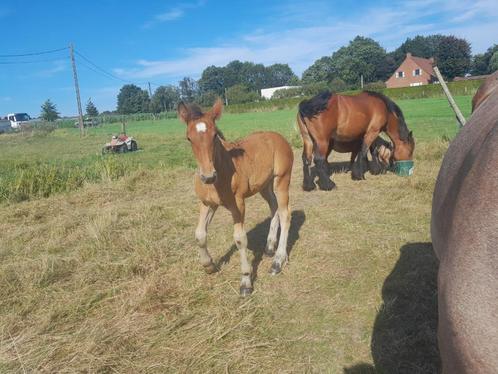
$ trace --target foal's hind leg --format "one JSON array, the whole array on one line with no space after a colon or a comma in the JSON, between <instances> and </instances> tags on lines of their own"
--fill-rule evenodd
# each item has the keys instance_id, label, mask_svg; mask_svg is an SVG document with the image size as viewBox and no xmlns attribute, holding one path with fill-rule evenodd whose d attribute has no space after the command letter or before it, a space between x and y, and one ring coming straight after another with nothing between
<instances>
[{"instance_id":1,"label":"foal's hind leg","mask_svg":"<svg viewBox=\"0 0 498 374\"><path fill-rule=\"evenodd\" d=\"M275 177L274 183L274 187L276 194L278 207L277 212L279 218L281 231L277 251L270 270L270 273L274 275L279 273L286 262L288 258L287 249L288 234L290 226L289 192L290 177L290 173L280 176Z\"/></svg>"},{"instance_id":2,"label":"foal's hind leg","mask_svg":"<svg viewBox=\"0 0 498 374\"><path fill-rule=\"evenodd\" d=\"M212 219L217 208L216 206L208 206L201 203L200 210L199 220L198 225L195 231L195 235L199 248L200 262L204 267L205 271L209 274L216 272L216 267L213 262L211 257L207 249L207 228Z\"/></svg>"},{"instance_id":3,"label":"foal's hind leg","mask_svg":"<svg viewBox=\"0 0 498 374\"><path fill-rule=\"evenodd\" d=\"M277 199L273 191L273 183L270 183L267 187L260 191L260 193L267 202L270 208L271 216L271 220L270 227L265 250L265 254L271 257L275 254L275 246L277 242L277 235L279 224L279 216L277 213Z\"/></svg>"}]
</instances>

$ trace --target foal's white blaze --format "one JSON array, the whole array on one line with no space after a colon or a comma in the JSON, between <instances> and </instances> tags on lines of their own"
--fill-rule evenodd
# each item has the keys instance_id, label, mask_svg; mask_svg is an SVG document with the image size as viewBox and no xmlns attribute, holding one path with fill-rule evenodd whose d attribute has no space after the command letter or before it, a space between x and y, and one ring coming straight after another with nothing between
<instances>
[{"instance_id":1,"label":"foal's white blaze","mask_svg":"<svg viewBox=\"0 0 498 374\"><path fill-rule=\"evenodd\" d=\"M207 128L206 124L204 122L200 122L196 124L196 129L198 133L202 132L206 132Z\"/></svg>"}]
</instances>

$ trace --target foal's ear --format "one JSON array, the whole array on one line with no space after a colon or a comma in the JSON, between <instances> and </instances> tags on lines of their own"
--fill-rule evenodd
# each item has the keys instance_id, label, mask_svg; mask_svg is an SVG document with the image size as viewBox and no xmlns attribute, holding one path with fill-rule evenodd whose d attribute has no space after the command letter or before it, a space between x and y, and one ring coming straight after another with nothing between
<instances>
[{"instance_id":1,"label":"foal's ear","mask_svg":"<svg viewBox=\"0 0 498 374\"><path fill-rule=\"evenodd\" d=\"M189 117L189 111L186 105L183 101L180 101L178 104L177 108L177 112L179 119L186 123L188 123Z\"/></svg>"},{"instance_id":2,"label":"foal's ear","mask_svg":"<svg viewBox=\"0 0 498 374\"><path fill-rule=\"evenodd\" d=\"M210 112L211 116L213 120L218 120L221 116L223 109L223 103L221 99L219 97L214 104Z\"/></svg>"}]
</instances>

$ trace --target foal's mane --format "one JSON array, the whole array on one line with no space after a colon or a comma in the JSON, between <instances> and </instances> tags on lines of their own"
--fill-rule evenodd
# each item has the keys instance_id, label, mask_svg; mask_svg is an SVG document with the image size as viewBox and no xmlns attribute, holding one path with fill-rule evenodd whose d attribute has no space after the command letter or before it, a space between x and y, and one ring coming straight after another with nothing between
<instances>
[{"instance_id":1,"label":"foal's mane","mask_svg":"<svg viewBox=\"0 0 498 374\"><path fill-rule=\"evenodd\" d=\"M311 118L319 114L327 109L329 101L333 94L333 93L327 90L320 93L309 99L301 101L299 105L299 113L302 118Z\"/></svg>"}]
</instances>

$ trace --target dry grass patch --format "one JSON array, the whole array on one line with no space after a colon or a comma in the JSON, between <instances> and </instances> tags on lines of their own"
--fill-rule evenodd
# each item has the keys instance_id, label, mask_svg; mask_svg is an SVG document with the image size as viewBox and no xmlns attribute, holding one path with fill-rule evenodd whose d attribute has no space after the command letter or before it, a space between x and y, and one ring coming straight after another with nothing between
<instances>
[{"instance_id":1,"label":"dry grass patch","mask_svg":"<svg viewBox=\"0 0 498 374\"><path fill-rule=\"evenodd\" d=\"M434 339L434 261L430 246L429 225L432 190L445 142L418 144L415 175L409 179L392 175L368 176L365 182L353 182L348 174L333 175L338 187L337 191L304 193L300 187L302 180L300 161L296 161L291 189L292 221L290 235L290 262L278 277L268 275L271 260L261 256L269 226L268 207L259 196L248 200L247 229L257 275L253 297L240 299L238 293L240 271L238 255L232 242L232 224L228 212L219 209L208 232L210 251L222 266L218 274L206 275L199 264L193 235L198 213L197 201L192 188L192 171L181 169L162 171L138 171L119 180L84 186L80 191L0 207L0 372L7 372L244 372L417 372L433 372L437 367Z\"/></svg>"}]
</instances>

